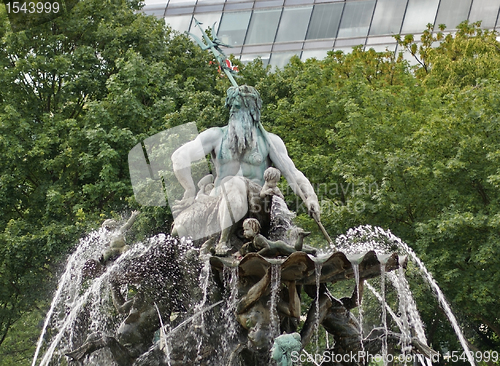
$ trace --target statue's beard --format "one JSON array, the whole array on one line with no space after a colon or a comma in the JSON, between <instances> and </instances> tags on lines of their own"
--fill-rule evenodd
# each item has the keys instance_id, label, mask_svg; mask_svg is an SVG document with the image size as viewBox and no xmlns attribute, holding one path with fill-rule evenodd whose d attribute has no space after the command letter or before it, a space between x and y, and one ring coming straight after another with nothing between
<instances>
[{"instance_id":1,"label":"statue's beard","mask_svg":"<svg viewBox=\"0 0 500 366\"><path fill-rule=\"evenodd\" d=\"M246 109L240 109L239 111L230 113L228 139L230 149L233 153L240 154L245 151L248 147L252 148L256 146L254 123L252 116Z\"/></svg>"}]
</instances>

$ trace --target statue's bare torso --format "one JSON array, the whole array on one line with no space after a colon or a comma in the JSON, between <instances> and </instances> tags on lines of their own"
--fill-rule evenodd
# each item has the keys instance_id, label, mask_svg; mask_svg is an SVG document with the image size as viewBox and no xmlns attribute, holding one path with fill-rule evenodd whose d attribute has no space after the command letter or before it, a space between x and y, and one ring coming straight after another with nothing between
<instances>
[{"instance_id":1,"label":"statue's bare torso","mask_svg":"<svg viewBox=\"0 0 500 366\"><path fill-rule=\"evenodd\" d=\"M224 178L234 176L242 176L257 183L262 186L264 183L263 175L265 170L272 165L269 155L269 148L261 132L256 128L256 139L255 146L248 148L240 154L233 153L229 147L228 134L228 126L221 128L215 128L218 132L213 131L220 136L214 148L211 152L212 159L216 173L215 187L218 187Z\"/></svg>"}]
</instances>

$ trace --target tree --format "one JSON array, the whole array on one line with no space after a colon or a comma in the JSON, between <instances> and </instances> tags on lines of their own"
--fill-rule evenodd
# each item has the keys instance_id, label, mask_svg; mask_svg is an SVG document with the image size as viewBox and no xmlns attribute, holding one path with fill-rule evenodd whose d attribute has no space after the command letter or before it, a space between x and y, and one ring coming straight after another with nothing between
<instances>
[{"instance_id":1,"label":"tree","mask_svg":"<svg viewBox=\"0 0 500 366\"><path fill-rule=\"evenodd\" d=\"M499 86L500 46L493 33L481 30L477 24L471 25L463 23L456 35L447 35L426 31L422 48L415 47L412 36L400 41L401 45L410 49L422 62L412 69L399 55L354 49L350 55L332 51L326 59L302 62L296 58L289 65L273 74L260 85L268 103L263 118L270 130L282 136L294 161L318 189L323 208L322 220L331 235L343 233L347 228L367 223L389 229L408 243L426 263L459 316L469 340L478 350L497 349L500 343L500 320L498 316L500 278L496 270L500 261L498 241L499 127ZM436 349L460 349L449 329L435 324L441 317L423 296L421 303L430 341ZM430 47L439 38L442 42L437 48Z\"/></svg>"},{"instance_id":2,"label":"tree","mask_svg":"<svg viewBox=\"0 0 500 366\"><path fill-rule=\"evenodd\" d=\"M0 150L3 157L0 168L0 345L4 342L10 329L22 315L44 302L50 291L59 260L73 248L79 237L109 216L119 216L123 210L135 207L126 158L130 149L145 138L172 126L166 115L187 107L193 95L216 94L216 69L209 64L210 56L203 52L186 37L176 34L155 18L140 14L140 1L103 1L86 0L78 3L71 12L49 22L21 32L11 32L4 10L0 16ZM169 209L151 208L138 224L139 232L168 230Z\"/></svg>"}]
</instances>

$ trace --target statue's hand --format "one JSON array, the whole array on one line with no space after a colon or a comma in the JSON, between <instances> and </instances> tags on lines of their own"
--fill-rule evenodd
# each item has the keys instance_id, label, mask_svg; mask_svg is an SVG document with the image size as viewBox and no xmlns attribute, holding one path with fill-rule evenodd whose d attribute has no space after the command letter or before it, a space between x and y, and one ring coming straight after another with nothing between
<instances>
[{"instance_id":1,"label":"statue's hand","mask_svg":"<svg viewBox=\"0 0 500 366\"><path fill-rule=\"evenodd\" d=\"M176 200L174 205L172 207L172 211L174 215L176 215L180 213L192 205L195 201L195 197L191 197L189 198L180 200Z\"/></svg>"},{"instance_id":2,"label":"statue's hand","mask_svg":"<svg viewBox=\"0 0 500 366\"><path fill-rule=\"evenodd\" d=\"M195 201L195 196L194 192L186 190L182 199L181 200L177 200L175 201L173 206L172 207L172 212L175 216L181 212L192 205Z\"/></svg>"},{"instance_id":3,"label":"statue's hand","mask_svg":"<svg viewBox=\"0 0 500 366\"><path fill-rule=\"evenodd\" d=\"M308 198L305 203L308 209L308 214L318 222L320 221L320 207L318 202L317 199L313 198Z\"/></svg>"},{"instance_id":4,"label":"statue's hand","mask_svg":"<svg viewBox=\"0 0 500 366\"><path fill-rule=\"evenodd\" d=\"M260 197L264 197L270 195L274 194L273 193L273 190L270 188L264 189L266 188L262 188L260 192Z\"/></svg>"},{"instance_id":5,"label":"statue's hand","mask_svg":"<svg viewBox=\"0 0 500 366\"><path fill-rule=\"evenodd\" d=\"M141 212L137 210L133 210L135 211L132 211L131 216L134 216L135 217L139 215L140 213Z\"/></svg>"}]
</instances>

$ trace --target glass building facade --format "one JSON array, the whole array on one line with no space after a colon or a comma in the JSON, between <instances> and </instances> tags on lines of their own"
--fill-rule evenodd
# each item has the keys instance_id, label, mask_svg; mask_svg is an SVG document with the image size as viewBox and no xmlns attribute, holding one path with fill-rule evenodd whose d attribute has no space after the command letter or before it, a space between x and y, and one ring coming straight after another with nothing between
<instances>
[{"instance_id":1,"label":"glass building facade","mask_svg":"<svg viewBox=\"0 0 500 366\"><path fill-rule=\"evenodd\" d=\"M483 29L500 29L499 11L500 7L500 0L253 0L146 0L143 12L164 18L171 27L181 32L189 31L200 36L200 30L195 28L194 18L203 23L204 28L215 25L215 29L221 41L232 46L226 53L232 54L244 62L260 57L265 63L269 63L274 67L283 67L294 54L304 60L311 57L323 58L329 50L341 50L349 52L353 46L360 45L380 51L387 49L395 51L397 46L393 34L420 34L429 22L437 28L438 24L445 24L448 31L453 31L461 21L468 20L472 22L481 20Z\"/></svg>"}]
</instances>

